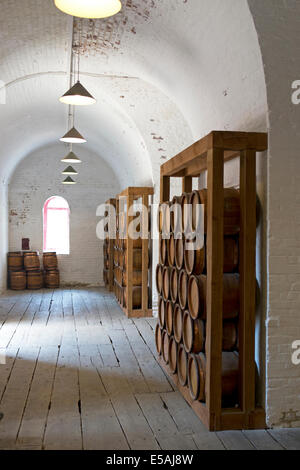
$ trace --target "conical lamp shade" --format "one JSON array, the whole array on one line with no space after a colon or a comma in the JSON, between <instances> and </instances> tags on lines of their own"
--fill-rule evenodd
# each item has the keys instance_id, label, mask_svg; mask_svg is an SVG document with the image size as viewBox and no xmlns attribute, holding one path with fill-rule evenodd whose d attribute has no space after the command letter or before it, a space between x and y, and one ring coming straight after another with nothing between
<instances>
[{"instance_id":1,"label":"conical lamp shade","mask_svg":"<svg viewBox=\"0 0 300 470\"><path fill-rule=\"evenodd\" d=\"M83 143L87 142L81 134L73 127L73 128L64 135L60 140L60 141L68 143Z\"/></svg>"},{"instance_id":2,"label":"conical lamp shade","mask_svg":"<svg viewBox=\"0 0 300 470\"><path fill-rule=\"evenodd\" d=\"M73 184L77 184L71 177L67 177L62 183L63 184L67 184L71 185Z\"/></svg>"},{"instance_id":3,"label":"conical lamp shade","mask_svg":"<svg viewBox=\"0 0 300 470\"><path fill-rule=\"evenodd\" d=\"M65 13L73 16L85 18L106 18L114 15L118 13L122 8L122 4L120 0L54 0L56 7Z\"/></svg>"},{"instance_id":4,"label":"conical lamp shade","mask_svg":"<svg viewBox=\"0 0 300 470\"><path fill-rule=\"evenodd\" d=\"M62 173L62 174L67 175L78 175L78 173L72 166L68 166Z\"/></svg>"},{"instance_id":5,"label":"conical lamp shade","mask_svg":"<svg viewBox=\"0 0 300 470\"><path fill-rule=\"evenodd\" d=\"M68 163L82 163L82 161L76 156L74 152L70 151L68 155L61 160L61 162Z\"/></svg>"},{"instance_id":6,"label":"conical lamp shade","mask_svg":"<svg viewBox=\"0 0 300 470\"><path fill-rule=\"evenodd\" d=\"M91 105L96 103L96 99L90 94L82 84L78 81L75 85L60 98L60 101L65 104L72 105L77 105L82 106L87 105Z\"/></svg>"}]
</instances>

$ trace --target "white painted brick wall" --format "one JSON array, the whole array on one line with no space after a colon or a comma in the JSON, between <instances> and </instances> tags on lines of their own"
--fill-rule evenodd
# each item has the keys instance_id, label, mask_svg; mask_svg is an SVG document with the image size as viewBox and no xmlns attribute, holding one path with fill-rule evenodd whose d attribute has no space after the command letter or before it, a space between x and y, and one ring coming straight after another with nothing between
<instances>
[{"instance_id":1,"label":"white painted brick wall","mask_svg":"<svg viewBox=\"0 0 300 470\"><path fill-rule=\"evenodd\" d=\"M249 0L249 4L254 17L262 52L268 94L269 116L268 193L268 296L266 332L267 338L267 353L266 357L267 375L267 421L270 426L293 427L300 427L300 366L292 365L292 343L296 340L300 340L300 242L299 208L300 192L299 178L300 166L299 152L300 146L300 107L291 103L292 81L300 79L300 54L299 41L300 19L300 5L298 0L277 1L271 0Z\"/></svg>"},{"instance_id":2,"label":"white painted brick wall","mask_svg":"<svg viewBox=\"0 0 300 470\"><path fill-rule=\"evenodd\" d=\"M61 280L63 284L103 285L103 260L102 243L96 236L96 226L100 219L96 214L97 206L120 191L119 183L112 171L104 161L97 155L79 146L73 150L82 158L83 164L75 165L80 174L75 178L79 183L74 186L65 186L60 183L65 178L60 172L68 165L59 161L68 152L64 145L53 145L35 152L20 163L12 177L9 187L9 251L21 250L21 238L30 238L30 248L42 252L43 235L42 210L44 202L50 197L56 195L64 197L69 203L71 212L70 219L70 255L59 255L59 266L61 273Z\"/></svg>"}]
</instances>

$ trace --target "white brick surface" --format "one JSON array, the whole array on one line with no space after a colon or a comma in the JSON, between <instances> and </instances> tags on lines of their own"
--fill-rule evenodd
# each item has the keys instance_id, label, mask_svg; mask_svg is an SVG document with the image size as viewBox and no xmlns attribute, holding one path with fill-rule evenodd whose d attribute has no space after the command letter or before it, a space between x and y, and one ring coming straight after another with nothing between
<instances>
[{"instance_id":1,"label":"white brick surface","mask_svg":"<svg viewBox=\"0 0 300 470\"><path fill-rule=\"evenodd\" d=\"M300 188L299 183L300 162L299 158L300 136L298 131L300 124L300 106L296 106L291 103L291 85L294 80L299 79L300 61L299 35L300 21L300 3L295 0L278 1L268 0L249 0L249 4L254 17L262 52L268 93L270 133L268 179L268 243L269 247L268 270L269 275L268 284L269 296L267 330L267 418L269 426L299 427L300 401L300 366L293 365L291 361L291 346L294 340L300 340L300 265L299 250L300 242L299 207Z\"/></svg>"}]
</instances>

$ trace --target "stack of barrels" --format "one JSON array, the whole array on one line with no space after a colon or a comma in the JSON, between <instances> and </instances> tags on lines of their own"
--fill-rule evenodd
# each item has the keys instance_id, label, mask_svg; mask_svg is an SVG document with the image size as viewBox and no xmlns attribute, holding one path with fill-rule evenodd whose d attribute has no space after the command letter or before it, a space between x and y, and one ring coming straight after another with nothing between
<instances>
[{"instance_id":1,"label":"stack of barrels","mask_svg":"<svg viewBox=\"0 0 300 470\"><path fill-rule=\"evenodd\" d=\"M127 296L127 285L129 268L127 265L127 255L128 243L126 231L126 213L120 213L117 219L117 229L114 250L114 283L116 296L121 306L126 309L128 307ZM139 311L142 307L143 265L143 261L142 238L132 240L133 245L132 252L132 258L133 262L132 269L132 288L129 293L132 298L132 308ZM151 301L151 292L148 284L149 296L149 308ZM138 224L135 230L139 233L141 229L140 225ZM148 266L145 268L148 270L150 256L148 256ZM149 277L147 274L147 285L149 282ZM138 212L136 216L140 216Z\"/></svg>"},{"instance_id":2,"label":"stack of barrels","mask_svg":"<svg viewBox=\"0 0 300 470\"><path fill-rule=\"evenodd\" d=\"M160 243L159 264L156 270L156 282L159 295L159 316L156 328L156 343L158 352L173 374L177 374L180 384L189 388L191 399L206 402L206 354L207 284L207 190L203 189L174 198L172 202L164 203L159 219ZM238 334L239 304L240 293L239 284L239 242L240 220L240 197L238 189L224 189L224 244L223 307L222 388L222 398L223 406L233 406L237 403L239 375ZM204 238L202 243L191 245L200 220L204 222ZM189 219L190 232L182 230L186 225ZM165 238L169 231L169 238ZM176 207L182 208L176 211Z\"/></svg>"},{"instance_id":3,"label":"stack of barrels","mask_svg":"<svg viewBox=\"0 0 300 470\"><path fill-rule=\"evenodd\" d=\"M114 250L114 275L115 293L118 300L122 307L127 308L127 283L128 277L127 254L128 245L127 240L124 236L126 223L125 222L125 214L120 214L119 221L117 224L117 233ZM132 301L133 309L140 309L142 306L142 283L143 279L142 272L142 239L140 238L133 240L133 251L132 255L133 259L132 288ZM139 225L136 230L139 231Z\"/></svg>"},{"instance_id":4,"label":"stack of barrels","mask_svg":"<svg viewBox=\"0 0 300 470\"><path fill-rule=\"evenodd\" d=\"M44 252L43 255L44 278L45 286L46 288L55 289L60 287L60 273L58 269L58 263L57 256L55 252Z\"/></svg>"},{"instance_id":5,"label":"stack of barrels","mask_svg":"<svg viewBox=\"0 0 300 470\"><path fill-rule=\"evenodd\" d=\"M24 258L22 252L10 252L7 256L8 281L7 283L9 288L13 290L26 290L26 272L24 268Z\"/></svg>"},{"instance_id":6,"label":"stack of barrels","mask_svg":"<svg viewBox=\"0 0 300 470\"><path fill-rule=\"evenodd\" d=\"M43 273L41 269L40 262L39 253L36 251L29 251L24 253L24 266L26 271L27 281L27 288L31 290L36 290L42 288L44 284Z\"/></svg>"},{"instance_id":7,"label":"stack of barrels","mask_svg":"<svg viewBox=\"0 0 300 470\"><path fill-rule=\"evenodd\" d=\"M50 288L54 288L59 287L59 272L57 268L57 260L56 253L44 253L43 256L44 272L41 270L39 254L37 251L28 251L24 252L12 252L8 253L8 260L7 264L8 268L8 287L13 290L23 290L27 289L34 290L40 289L44 286Z\"/></svg>"}]
</instances>

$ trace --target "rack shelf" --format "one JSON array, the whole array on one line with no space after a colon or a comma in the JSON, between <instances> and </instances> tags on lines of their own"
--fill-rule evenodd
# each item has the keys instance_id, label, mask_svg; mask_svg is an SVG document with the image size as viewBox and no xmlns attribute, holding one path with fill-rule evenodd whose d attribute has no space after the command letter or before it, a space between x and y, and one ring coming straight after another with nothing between
<instances>
[{"instance_id":1,"label":"rack shelf","mask_svg":"<svg viewBox=\"0 0 300 470\"><path fill-rule=\"evenodd\" d=\"M154 192L153 188L149 187L129 187L116 196L116 220L117 234L116 238L113 242L113 252L114 290L118 301L121 307L128 318L148 317L152 316L152 302L150 293L151 285L151 267L150 263L152 244L149 225L149 213L150 199ZM130 235L130 226L135 217L133 213L129 210L137 201L141 201L143 209L141 216L141 225L140 229L141 237L137 243ZM139 283L135 282L135 275L138 275Z\"/></svg>"},{"instance_id":2,"label":"rack shelf","mask_svg":"<svg viewBox=\"0 0 300 470\"><path fill-rule=\"evenodd\" d=\"M207 169L207 202L206 269L207 282L206 299L206 381L205 385L206 397L205 403L192 400L188 387L180 385L177 374L172 374L168 365L160 357L160 362L191 406L210 431L234 429L265 428L265 414L263 409L256 406L255 394L255 314L256 272L255 268L256 250L256 153L268 150L268 134L239 132L214 131L161 166L160 191L160 203L168 203L170 198L170 178L182 178L182 193L192 193L193 177L198 177ZM235 158L240 158L240 221L239 244L240 257L239 262L239 314L238 327L239 331L238 400L238 408L222 408L222 349L223 327L223 272L224 246L224 163Z\"/></svg>"}]
</instances>

